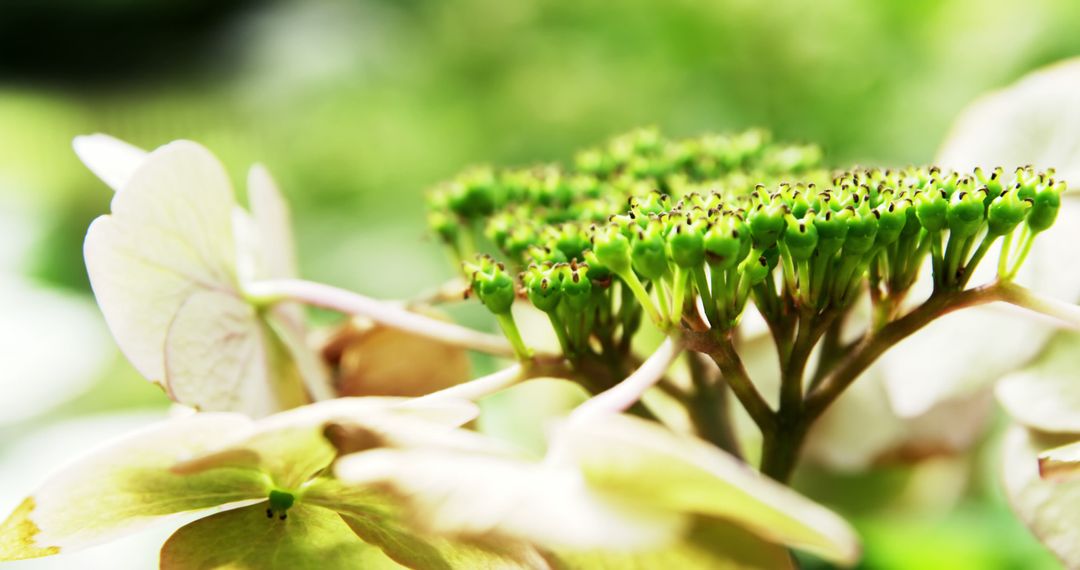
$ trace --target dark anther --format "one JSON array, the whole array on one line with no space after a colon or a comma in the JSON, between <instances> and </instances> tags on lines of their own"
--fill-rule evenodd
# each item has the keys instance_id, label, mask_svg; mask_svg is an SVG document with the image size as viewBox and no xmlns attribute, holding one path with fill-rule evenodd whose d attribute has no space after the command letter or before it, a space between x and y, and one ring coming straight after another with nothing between
<instances>
[{"instance_id":1,"label":"dark anther","mask_svg":"<svg viewBox=\"0 0 1080 570\"><path fill-rule=\"evenodd\" d=\"M273 518L273 513L272 509L269 508L266 510L267 518Z\"/></svg>"},{"instance_id":2,"label":"dark anther","mask_svg":"<svg viewBox=\"0 0 1080 570\"><path fill-rule=\"evenodd\" d=\"M283 521L287 519L287 513L284 513L284 512L279 515L279 520L281 520Z\"/></svg>"}]
</instances>

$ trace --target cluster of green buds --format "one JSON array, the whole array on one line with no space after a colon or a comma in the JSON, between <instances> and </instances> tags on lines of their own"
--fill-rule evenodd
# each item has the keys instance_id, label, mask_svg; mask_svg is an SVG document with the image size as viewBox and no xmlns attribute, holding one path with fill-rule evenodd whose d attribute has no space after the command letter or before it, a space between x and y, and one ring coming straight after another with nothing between
<instances>
[{"instance_id":1,"label":"cluster of green buds","mask_svg":"<svg viewBox=\"0 0 1080 570\"><path fill-rule=\"evenodd\" d=\"M1055 221L1064 185L1050 173L1019 167L1007 181L1005 171L946 172L934 167L891 170L861 169L829 174L816 167L821 154L812 147L774 145L759 130L726 137L710 136L684 141L666 141L653 131L640 131L615 139L606 149L581 152L569 174L552 168L501 173L472 171L452 184L454 189L435 198L434 229L460 253L460 237L482 225L481 243L489 243L520 276L516 281L489 257L465 266L479 298L497 315L508 311L516 289L549 318L567 354L628 342L644 316L664 330L681 326L727 330L737 325L750 299L768 320L793 311L808 314L848 308L864 289L898 301L910 290L927 258L931 259L936 291L963 290L979 262L999 239L1004 240L998 274L1011 279L1023 261L1035 237Z\"/></svg>"}]
</instances>

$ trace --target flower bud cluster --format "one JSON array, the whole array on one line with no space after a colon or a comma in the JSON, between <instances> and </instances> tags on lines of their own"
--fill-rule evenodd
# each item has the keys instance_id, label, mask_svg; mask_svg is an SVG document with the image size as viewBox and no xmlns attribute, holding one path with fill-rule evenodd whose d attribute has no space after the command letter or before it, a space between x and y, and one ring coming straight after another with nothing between
<instances>
[{"instance_id":1,"label":"flower bud cluster","mask_svg":"<svg viewBox=\"0 0 1080 570\"><path fill-rule=\"evenodd\" d=\"M932 258L935 289L961 290L993 242L1005 238L1001 274L1007 278L1015 272L1035 236L1055 222L1065 184L1050 173L1019 167L1007 178L1004 171L945 172L935 167L892 170L858 169L828 175L814 168L820 156L815 148L774 146L757 131L726 137L703 137L686 141L666 141L653 131L640 131L615 139L606 150L579 153L573 175L546 169L532 179L518 171L497 175L468 174L467 180L483 180L501 192L499 199L464 199L471 209L434 210L432 216L456 216L459 223L474 214L485 221L485 235L521 273L517 283L523 297L549 316L567 352L586 350L592 336L632 335L643 314L662 328L678 326L686 319L701 320L698 299L708 327L724 330L735 326L750 298L768 318L790 310L814 313L849 306L868 285L876 294L899 299L910 289L927 257ZM500 295L496 308L490 300L493 279L482 260L480 269L470 269L474 288L489 309L508 309L512 280L504 271L498 278ZM755 175L769 184L731 183ZM563 190L553 190L557 180L568 181ZM493 182L514 179L517 185ZM792 171L780 173L778 163Z\"/></svg>"}]
</instances>

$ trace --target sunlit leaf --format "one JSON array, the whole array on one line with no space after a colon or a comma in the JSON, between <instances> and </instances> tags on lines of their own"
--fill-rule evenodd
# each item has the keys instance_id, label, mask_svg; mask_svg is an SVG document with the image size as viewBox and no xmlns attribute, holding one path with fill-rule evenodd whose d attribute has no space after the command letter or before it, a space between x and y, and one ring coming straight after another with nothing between
<instances>
[{"instance_id":1,"label":"sunlit leaf","mask_svg":"<svg viewBox=\"0 0 1080 570\"><path fill-rule=\"evenodd\" d=\"M384 555L379 548L367 544L359 539L337 513L320 507L298 504L289 509L286 520L267 516L265 502L216 514L196 521L182 528L172 535L162 548L160 562L161 569L193 570L206 569L256 570L276 570L343 568L388 569L401 567Z\"/></svg>"},{"instance_id":2,"label":"sunlit leaf","mask_svg":"<svg viewBox=\"0 0 1080 570\"><path fill-rule=\"evenodd\" d=\"M786 487L762 476L735 458L696 438L677 435L657 425L632 417L623 415L605 417L586 422L568 422L561 436L591 485L608 492L634 497L646 504L674 511L718 517L740 525L760 536L779 543L806 550L840 563L853 564L859 556L858 540L850 526L837 515Z\"/></svg>"},{"instance_id":3,"label":"sunlit leaf","mask_svg":"<svg viewBox=\"0 0 1080 570\"><path fill-rule=\"evenodd\" d=\"M216 508L266 496L265 482L259 472L243 469L223 469L197 475L179 475L168 470L175 462L208 449L220 438L245 427L250 420L237 414L199 414L158 424L102 446L53 475L0 528L0 545L6 559L16 559L84 548L134 532L163 517L183 512Z\"/></svg>"}]
</instances>

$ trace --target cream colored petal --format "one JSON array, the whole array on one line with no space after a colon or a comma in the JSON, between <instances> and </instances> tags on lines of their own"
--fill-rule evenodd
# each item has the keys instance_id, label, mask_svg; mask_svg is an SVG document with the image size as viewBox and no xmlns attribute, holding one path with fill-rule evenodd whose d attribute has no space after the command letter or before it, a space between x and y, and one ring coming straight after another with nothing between
<instances>
[{"instance_id":1,"label":"cream colored petal","mask_svg":"<svg viewBox=\"0 0 1080 570\"><path fill-rule=\"evenodd\" d=\"M83 163L108 186L115 191L121 191L148 155L146 151L111 136L99 133L97 134L77 136L73 141L74 151Z\"/></svg>"},{"instance_id":2,"label":"cream colored petal","mask_svg":"<svg viewBox=\"0 0 1080 570\"><path fill-rule=\"evenodd\" d=\"M1080 433L1080 369L1077 365L1080 361L1080 334L1062 332L1055 337L1033 365L1007 376L998 383L996 391L1000 403L1013 418L1028 427L1050 432Z\"/></svg>"},{"instance_id":3,"label":"cream colored petal","mask_svg":"<svg viewBox=\"0 0 1080 570\"><path fill-rule=\"evenodd\" d=\"M261 165L253 165L249 171L248 178L248 197L251 213L258 232L260 247L262 252L260 278L295 278L299 275L290 211L287 203L267 169Z\"/></svg>"},{"instance_id":4,"label":"cream colored petal","mask_svg":"<svg viewBox=\"0 0 1080 570\"><path fill-rule=\"evenodd\" d=\"M686 521L685 517L669 511L636 506L630 501L592 489L576 469L541 464L488 455L449 452L437 449L409 450L378 449L346 456L336 462L335 474L345 483L355 485L374 485L388 489L408 505L411 522L431 533L453 536L521 541L547 548L632 550L652 548L669 542L680 533Z\"/></svg>"},{"instance_id":5,"label":"cream colored petal","mask_svg":"<svg viewBox=\"0 0 1080 570\"><path fill-rule=\"evenodd\" d=\"M226 469L196 475L180 475L169 470L175 462L206 450L222 437L246 427L250 420L238 414L214 414L208 413L162 422L99 447L56 473L0 526L0 559L17 559L80 549L135 532L164 517L190 511L216 508L263 497L267 491L262 474L252 470Z\"/></svg>"},{"instance_id":6,"label":"cream colored petal","mask_svg":"<svg viewBox=\"0 0 1080 570\"><path fill-rule=\"evenodd\" d=\"M167 385L171 396L178 402L206 411L239 411L257 418L309 402L296 367L272 331L258 316L254 308L233 294L215 291L196 291L178 309L166 337L165 352Z\"/></svg>"},{"instance_id":7,"label":"cream colored petal","mask_svg":"<svg viewBox=\"0 0 1080 570\"><path fill-rule=\"evenodd\" d=\"M938 153L938 161L941 166L956 169L970 169L976 166L989 167L1001 166L1008 168L1030 164L1040 168L1055 168L1066 180L1080 184L1080 59L1073 58L1045 67L1027 75L1011 85L983 96L966 108L954 123Z\"/></svg>"},{"instance_id":8,"label":"cream colored petal","mask_svg":"<svg viewBox=\"0 0 1080 570\"><path fill-rule=\"evenodd\" d=\"M84 247L87 268L98 303L121 350L145 377L158 383L164 380L164 347L166 333L179 307L196 291L232 292L236 286L236 255L231 218L233 195L224 168L210 152L195 143L180 140L153 151L136 171L123 191L115 195L112 204L112 214L100 217L89 227Z\"/></svg>"},{"instance_id":9,"label":"cream colored petal","mask_svg":"<svg viewBox=\"0 0 1080 570\"><path fill-rule=\"evenodd\" d=\"M476 416L476 406L470 402L452 400L426 403L397 398L343 398L310 405L269 416L221 438L203 453L175 466L174 471L185 473L198 473L227 466L254 469L266 472L277 485L285 488L296 489L327 467L338 451L334 446L375 445L448 445L456 443L447 432ZM468 448L474 445L471 434L458 437L466 440Z\"/></svg>"},{"instance_id":10,"label":"cream colored petal","mask_svg":"<svg viewBox=\"0 0 1080 570\"><path fill-rule=\"evenodd\" d=\"M566 443L568 452L580 466L591 487L637 500L644 504L673 511L718 517L735 523L768 540L806 550L840 564L853 564L859 558L859 541L852 528L839 516L788 488L761 475L730 455L699 439L675 434L658 425L626 415L612 415L583 422L568 422L558 436Z\"/></svg>"},{"instance_id":11,"label":"cream colored petal","mask_svg":"<svg viewBox=\"0 0 1080 570\"><path fill-rule=\"evenodd\" d=\"M1040 451L1066 443L1060 438L1048 438L1014 425L1006 435L1003 458L1004 484L1009 502L1017 515L1038 539L1069 568L1080 568L1080 480L1054 481L1040 478L1038 455Z\"/></svg>"}]
</instances>

